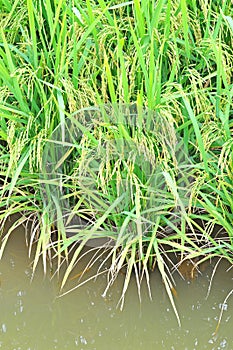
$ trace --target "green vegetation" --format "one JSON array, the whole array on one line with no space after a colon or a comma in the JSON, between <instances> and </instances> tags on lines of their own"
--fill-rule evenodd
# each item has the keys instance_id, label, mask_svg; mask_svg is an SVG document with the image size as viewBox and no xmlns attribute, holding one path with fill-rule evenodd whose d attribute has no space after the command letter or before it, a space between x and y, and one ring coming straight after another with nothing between
<instances>
[{"instance_id":1,"label":"green vegetation","mask_svg":"<svg viewBox=\"0 0 233 350\"><path fill-rule=\"evenodd\" d=\"M14 227L21 222L32 222L29 248L36 242L35 268L41 256L46 270L47 257L57 257L59 267L67 257L69 249L74 249L61 286L66 282L73 267L81 255L83 246L91 239L108 238L113 244L104 246L110 260L108 289L126 263L126 275L122 295L122 303L133 271L137 280L139 293L141 280L145 275L150 291L149 272L157 265L178 319L172 293L174 283L170 272L174 266L170 259L169 251L177 254L181 260L199 258L198 264L213 257L226 258L232 264L233 248L233 50L233 1L171 0L132 1L78 0L0 0L0 182L0 216L2 228L6 219L16 212L22 215L5 237L0 250L0 256ZM86 223L84 228L76 228L73 237L67 237L63 209L69 209L68 221L78 216ZM53 163L52 169L47 164Z\"/></svg>"}]
</instances>

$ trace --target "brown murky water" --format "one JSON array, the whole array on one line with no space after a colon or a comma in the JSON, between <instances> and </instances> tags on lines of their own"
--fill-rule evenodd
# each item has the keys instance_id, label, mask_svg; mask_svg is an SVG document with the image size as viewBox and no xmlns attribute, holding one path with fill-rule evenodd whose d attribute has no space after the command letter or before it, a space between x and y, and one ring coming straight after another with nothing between
<instances>
[{"instance_id":1,"label":"brown murky water","mask_svg":"<svg viewBox=\"0 0 233 350\"><path fill-rule=\"evenodd\" d=\"M153 292L153 301L149 300L146 285L142 286L142 303L139 302L135 281L132 280L127 294L123 311L116 307L120 297L124 276L120 276L105 300L102 296L106 283L106 276L102 275L95 281L91 281L62 298L57 298L59 289L57 277L52 280L48 276L44 276L42 269L39 267L31 283L32 272L24 242L22 229L18 229L10 240L0 265L0 348L7 350L39 350L66 349L115 350L164 349L168 350L223 349L233 350L233 295L227 300L217 335L213 335L219 318L221 305L227 295L233 287L233 268L226 273L227 265L222 263L217 269L209 297L206 299L212 268L207 268L204 273L192 282L183 281L177 274L176 280L178 293L176 301L181 320L182 328L178 327L177 322L158 273L153 273L151 277L151 285ZM73 274L80 272L80 267ZM75 281L70 281L71 288Z\"/></svg>"}]
</instances>

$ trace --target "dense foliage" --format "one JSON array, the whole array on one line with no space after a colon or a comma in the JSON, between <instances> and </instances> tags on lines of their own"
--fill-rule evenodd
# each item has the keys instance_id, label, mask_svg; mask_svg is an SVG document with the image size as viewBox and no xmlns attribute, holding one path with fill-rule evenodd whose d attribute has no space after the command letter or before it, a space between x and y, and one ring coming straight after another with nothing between
<instances>
[{"instance_id":1,"label":"dense foliage","mask_svg":"<svg viewBox=\"0 0 233 350\"><path fill-rule=\"evenodd\" d=\"M34 269L41 254L46 270L46 257L54 251L60 264L75 240L80 242L68 266L62 285L67 279L85 244L90 238L106 237L113 240L113 246L105 246L111 261L108 288L127 260L127 271L122 296L123 300L133 269L139 288L142 276L146 276L149 285L149 270L157 264L172 302L173 281L170 272L168 251L178 254L181 260L199 258L198 263L214 256L223 257L232 262L233 244L233 53L233 1L173 0L135 0L126 2L98 0L0 0L0 178L0 218L3 226L6 219L19 211L22 215L5 237L1 250L1 254L14 227L20 222L32 220L30 246L36 241L37 247L34 263ZM51 195L51 181L56 180L55 167L62 171L65 199L72 213L89 222L84 229L77 229L72 237L68 237L56 191ZM63 152L64 159L55 158L55 165L46 178L48 168L44 167L51 144L57 137L57 128L73 124L81 131L75 139L66 139L70 144ZM84 110L89 107L87 121L82 130L75 120L82 121ZM152 176L156 175L160 185L153 187ZM188 188L185 196L181 196L181 186ZM185 156L185 162L179 158L181 148ZM112 150L108 148L109 139L114 140ZM133 109L136 119L128 121ZM127 119L117 120L118 114ZM121 158L122 143L125 152ZM51 208L45 198L54 204ZM144 159L149 159L143 169ZM177 152L176 144L182 145ZM56 239L51 240L55 230ZM97 153L104 146L104 152Z\"/></svg>"}]
</instances>

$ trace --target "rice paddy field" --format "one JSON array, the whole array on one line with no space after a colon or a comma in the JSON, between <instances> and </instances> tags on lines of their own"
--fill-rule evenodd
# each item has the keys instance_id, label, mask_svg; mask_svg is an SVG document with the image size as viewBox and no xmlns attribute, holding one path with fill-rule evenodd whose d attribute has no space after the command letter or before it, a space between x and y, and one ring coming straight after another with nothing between
<instances>
[{"instance_id":1,"label":"rice paddy field","mask_svg":"<svg viewBox=\"0 0 233 350\"><path fill-rule=\"evenodd\" d=\"M33 270L42 259L45 272L53 266L58 273L61 265L66 265L61 284L62 291L73 269L86 253L85 246L89 245L93 254L86 266L89 271L104 252L104 258L95 275L101 274L107 260L109 264L105 295L120 272L125 276L120 301L122 308L131 277L136 279L139 297L141 283L146 280L149 292L151 271L158 269L178 321L179 317L174 302L176 291L172 273L178 271L181 264L188 261L192 263L191 276L206 262L226 260L232 265L233 251L233 8L233 1L175 0L135 0L126 2L98 0L0 0L0 218L2 231L6 220L14 214L21 214L2 239L0 251L1 256L14 229L22 223L28 227L27 238L29 253L33 251Z\"/></svg>"}]
</instances>

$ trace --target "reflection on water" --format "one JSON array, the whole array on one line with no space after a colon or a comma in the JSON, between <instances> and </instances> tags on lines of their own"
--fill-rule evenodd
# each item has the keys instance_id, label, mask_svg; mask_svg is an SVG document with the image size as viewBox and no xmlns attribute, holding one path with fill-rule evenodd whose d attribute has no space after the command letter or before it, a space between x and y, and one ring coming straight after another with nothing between
<instances>
[{"instance_id":1,"label":"reflection on water","mask_svg":"<svg viewBox=\"0 0 233 350\"><path fill-rule=\"evenodd\" d=\"M48 276L44 276L42 271L39 267L32 283L30 282L32 273L24 244L23 233L18 230L10 240L0 265L0 303L1 307L0 318L0 348L7 350L34 350L71 349L110 350L167 349L171 350L218 349L233 349L233 321L232 317L233 297L227 300L220 327L217 335L213 336L220 313L220 308L226 296L232 288L233 270L226 272L226 263L218 267L210 294L206 301L206 296L211 275L211 268L207 269L203 274L194 281L189 283L176 276L178 293L176 301L182 324L179 328L159 275L156 271L151 277L151 285L153 292L153 301L149 300L146 284L142 288L142 304L139 303L135 281L131 282L123 311L116 307L119 300L124 276L120 276L106 298L101 297L106 284L106 276L102 275L95 281L91 281L62 298L57 298L59 290L58 281L55 277L51 282ZM70 287L76 282L70 280ZM80 272L80 265L78 269L74 274Z\"/></svg>"}]
</instances>

